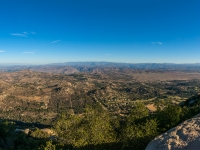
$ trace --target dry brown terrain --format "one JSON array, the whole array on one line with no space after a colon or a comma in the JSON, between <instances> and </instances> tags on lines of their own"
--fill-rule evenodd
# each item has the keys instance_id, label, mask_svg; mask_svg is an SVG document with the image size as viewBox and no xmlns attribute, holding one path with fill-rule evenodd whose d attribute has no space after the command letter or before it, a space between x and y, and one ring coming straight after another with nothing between
<instances>
[{"instance_id":1,"label":"dry brown terrain","mask_svg":"<svg viewBox=\"0 0 200 150\"><path fill-rule=\"evenodd\" d=\"M38 72L29 70L25 70L13 72L4 72L0 73L0 105L1 117L9 119L27 120L33 118L37 121L44 122L53 119L58 112L71 109L76 113L81 113L84 106L88 104L99 103L103 108L108 110L113 113L127 114L132 108L135 102L144 102L150 110L155 111L155 107L151 104L156 101L163 100L170 100L175 103L180 103L190 96L194 95L200 91L200 74L196 72L167 71L169 70L162 71L156 70L142 70L111 68L93 69L91 73L80 73L71 74L59 73L59 74L43 72Z\"/></svg>"},{"instance_id":2,"label":"dry brown terrain","mask_svg":"<svg viewBox=\"0 0 200 150\"><path fill-rule=\"evenodd\" d=\"M196 72L192 73L180 72L165 72L161 73L157 72L159 73L134 73L133 77L138 81L144 82L147 81L161 81L178 80L185 80L200 79L200 73Z\"/></svg>"}]
</instances>

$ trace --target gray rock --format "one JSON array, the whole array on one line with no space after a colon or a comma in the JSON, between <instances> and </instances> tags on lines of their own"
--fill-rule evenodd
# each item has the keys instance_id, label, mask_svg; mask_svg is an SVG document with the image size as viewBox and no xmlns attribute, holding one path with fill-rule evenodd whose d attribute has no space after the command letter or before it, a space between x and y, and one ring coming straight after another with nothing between
<instances>
[{"instance_id":1,"label":"gray rock","mask_svg":"<svg viewBox=\"0 0 200 150\"><path fill-rule=\"evenodd\" d=\"M173 128L157 137L153 140L147 145L146 150L188 150L195 150L200 149L200 114L199 114L194 117L190 119L185 121L176 127Z\"/></svg>"}]
</instances>

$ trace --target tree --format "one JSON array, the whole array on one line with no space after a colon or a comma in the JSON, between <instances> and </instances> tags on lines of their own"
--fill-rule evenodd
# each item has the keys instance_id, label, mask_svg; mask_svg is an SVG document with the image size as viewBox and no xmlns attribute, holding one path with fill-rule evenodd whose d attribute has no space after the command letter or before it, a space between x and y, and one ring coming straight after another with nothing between
<instances>
[{"instance_id":1,"label":"tree","mask_svg":"<svg viewBox=\"0 0 200 150\"><path fill-rule=\"evenodd\" d=\"M98 105L93 107L91 106L87 106L85 110L85 116L83 120L83 126L88 135L88 139L87 140L88 144L96 145L98 144L115 142L116 138L116 135L114 130L112 126L111 125L111 119L109 114Z\"/></svg>"},{"instance_id":2,"label":"tree","mask_svg":"<svg viewBox=\"0 0 200 150\"><path fill-rule=\"evenodd\" d=\"M47 141L45 146L43 146L40 148L38 149L43 150L56 150L56 146L52 144L52 141L50 140L48 141Z\"/></svg>"},{"instance_id":3,"label":"tree","mask_svg":"<svg viewBox=\"0 0 200 150\"><path fill-rule=\"evenodd\" d=\"M147 143L157 135L157 126L158 124L156 119L148 119L148 109L141 103L136 103L131 113L127 118L126 123L123 129L122 130L121 137L125 147L131 147L135 149L144 149Z\"/></svg>"},{"instance_id":4,"label":"tree","mask_svg":"<svg viewBox=\"0 0 200 150\"><path fill-rule=\"evenodd\" d=\"M133 124L137 122L138 121L139 121L148 116L149 113L148 110L143 103L136 103L133 107L133 108L130 114L127 119L127 123L129 124Z\"/></svg>"},{"instance_id":5,"label":"tree","mask_svg":"<svg viewBox=\"0 0 200 150\"><path fill-rule=\"evenodd\" d=\"M78 127L79 129L80 123L82 119L80 116L76 115L74 115L66 113L63 113L59 115L57 120L54 124L54 128L55 130L58 134L61 140L64 144L71 144L75 143L78 130L77 131Z\"/></svg>"},{"instance_id":6,"label":"tree","mask_svg":"<svg viewBox=\"0 0 200 150\"><path fill-rule=\"evenodd\" d=\"M158 118L157 116L159 123L159 125L162 132L162 130L165 131L167 129L169 129L178 124L181 118L181 115L182 111L181 107L176 105L170 104L168 104L162 111L158 112Z\"/></svg>"},{"instance_id":7,"label":"tree","mask_svg":"<svg viewBox=\"0 0 200 150\"><path fill-rule=\"evenodd\" d=\"M100 145L104 143L110 143L115 142L116 138L116 135L114 130L111 125L111 120L109 115L107 111L102 110L101 106L97 105L95 106L87 106L85 109L85 113L82 115L84 116L67 114L67 113L60 115L60 116L54 125L54 127L62 141L64 141L64 144L72 145L74 147L82 147L92 145Z\"/></svg>"}]
</instances>

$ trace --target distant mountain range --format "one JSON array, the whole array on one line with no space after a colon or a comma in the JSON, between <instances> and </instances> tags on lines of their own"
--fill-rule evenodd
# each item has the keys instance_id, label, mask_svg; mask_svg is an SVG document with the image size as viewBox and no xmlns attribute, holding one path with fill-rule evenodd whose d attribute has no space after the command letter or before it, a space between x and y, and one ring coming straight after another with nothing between
<instances>
[{"instance_id":1,"label":"distant mountain range","mask_svg":"<svg viewBox=\"0 0 200 150\"><path fill-rule=\"evenodd\" d=\"M86 72L90 72L95 68L100 68L98 69L107 68L120 68L139 69L145 69L149 70L153 69L166 70L170 70L189 71L200 71L200 63L188 64L184 64L164 63L124 63L106 62L67 62L63 63L55 63L43 65L20 65L8 64L0 65L0 71L11 72L27 69L37 71L51 72L58 73L67 73Z\"/></svg>"}]
</instances>

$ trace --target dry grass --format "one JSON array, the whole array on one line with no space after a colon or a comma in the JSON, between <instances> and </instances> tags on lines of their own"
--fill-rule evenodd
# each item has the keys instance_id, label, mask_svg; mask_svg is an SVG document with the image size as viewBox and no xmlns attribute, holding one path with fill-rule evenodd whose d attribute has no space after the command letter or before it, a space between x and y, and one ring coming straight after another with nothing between
<instances>
[{"instance_id":1,"label":"dry grass","mask_svg":"<svg viewBox=\"0 0 200 150\"><path fill-rule=\"evenodd\" d=\"M27 100L30 101L35 101L39 102L44 101L42 102L48 101L48 98L50 97L46 96L25 96L19 95L21 96L15 96L19 99L21 99L27 101Z\"/></svg>"}]
</instances>

